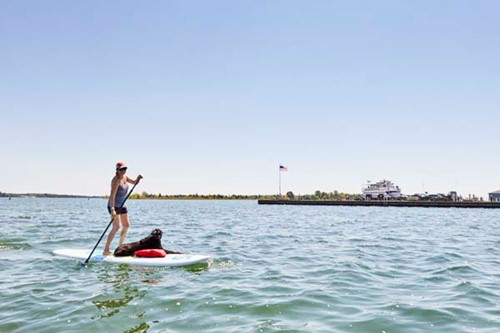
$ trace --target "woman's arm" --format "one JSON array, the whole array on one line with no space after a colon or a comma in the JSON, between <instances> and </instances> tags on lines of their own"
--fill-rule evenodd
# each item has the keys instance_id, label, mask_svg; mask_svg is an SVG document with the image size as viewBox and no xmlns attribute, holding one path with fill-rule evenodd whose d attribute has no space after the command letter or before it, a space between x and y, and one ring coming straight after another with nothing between
<instances>
[{"instance_id":1,"label":"woman's arm","mask_svg":"<svg viewBox=\"0 0 500 333\"><path fill-rule=\"evenodd\" d=\"M139 182L143 177L142 175L138 175L136 179L134 180L127 176L127 182L132 184L134 185L139 183Z\"/></svg>"},{"instance_id":2,"label":"woman's arm","mask_svg":"<svg viewBox=\"0 0 500 333\"><path fill-rule=\"evenodd\" d=\"M115 214L116 216L115 207L115 202L117 190L119 185L119 181L114 177L111 184L110 199L109 203L110 207L111 214L114 220Z\"/></svg>"},{"instance_id":3,"label":"woman's arm","mask_svg":"<svg viewBox=\"0 0 500 333\"><path fill-rule=\"evenodd\" d=\"M118 179L114 178L113 179L111 184L110 199L110 206L113 210L115 206L115 204L116 194L119 186L119 182Z\"/></svg>"}]
</instances>

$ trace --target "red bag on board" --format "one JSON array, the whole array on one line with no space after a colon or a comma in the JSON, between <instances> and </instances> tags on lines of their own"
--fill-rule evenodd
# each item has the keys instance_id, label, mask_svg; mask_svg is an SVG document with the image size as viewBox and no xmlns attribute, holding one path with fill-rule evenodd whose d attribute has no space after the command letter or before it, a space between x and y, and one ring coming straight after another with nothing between
<instances>
[{"instance_id":1,"label":"red bag on board","mask_svg":"<svg viewBox=\"0 0 500 333\"><path fill-rule=\"evenodd\" d=\"M167 255L165 251L162 249L146 249L142 250L139 250L133 253L137 257L164 257Z\"/></svg>"}]
</instances>

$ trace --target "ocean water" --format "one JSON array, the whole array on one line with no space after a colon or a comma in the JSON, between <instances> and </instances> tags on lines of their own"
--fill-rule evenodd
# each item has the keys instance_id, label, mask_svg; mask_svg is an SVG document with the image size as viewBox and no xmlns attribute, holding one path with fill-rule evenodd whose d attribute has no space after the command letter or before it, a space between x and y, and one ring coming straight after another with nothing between
<instances>
[{"instance_id":1,"label":"ocean water","mask_svg":"<svg viewBox=\"0 0 500 333\"><path fill-rule=\"evenodd\" d=\"M254 201L150 201L130 200L128 204L132 226L127 241L136 241L157 227L163 229L166 248L187 252L212 255L210 263L180 268L150 268L98 263L83 268L79 261L59 258L52 255L51 250L65 247L92 248L109 221L103 199L0 198L0 332L368 332L500 332L500 210L367 207L324 207L260 206Z\"/></svg>"}]
</instances>

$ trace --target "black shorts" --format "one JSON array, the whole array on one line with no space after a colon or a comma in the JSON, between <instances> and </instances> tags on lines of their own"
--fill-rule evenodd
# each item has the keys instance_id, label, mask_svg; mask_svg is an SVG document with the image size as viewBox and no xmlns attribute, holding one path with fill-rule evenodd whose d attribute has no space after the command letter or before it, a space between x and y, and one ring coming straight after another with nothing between
<instances>
[{"instance_id":1,"label":"black shorts","mask_svg":"<svg viewBox=\"0 0 500 333\"><path fill-rule=\"evenodd\" d=\"M123 214L127 214L128 212L126 207L115 207L115 211L117 215ZM109 214L111 214L111 207L109 206L107 206Z\"/></svg>"}]
</instances>

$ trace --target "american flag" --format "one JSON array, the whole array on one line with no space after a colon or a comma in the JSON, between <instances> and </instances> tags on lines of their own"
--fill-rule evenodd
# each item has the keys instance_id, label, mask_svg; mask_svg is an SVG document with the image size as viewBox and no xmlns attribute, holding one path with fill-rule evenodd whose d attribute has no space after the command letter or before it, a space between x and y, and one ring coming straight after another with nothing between
<instances>
[{"instance_id":1,"label":"american flag","mask_svg":"<svg viewBox=\"0 0 500 333\"><path fill-rule=\"evenodd\" d=\"M282 165L279 165L279 170L284 172L288 171L288 168Z\"/></svg>"}]
</instances>

